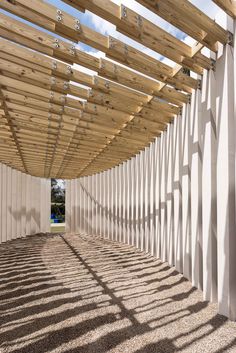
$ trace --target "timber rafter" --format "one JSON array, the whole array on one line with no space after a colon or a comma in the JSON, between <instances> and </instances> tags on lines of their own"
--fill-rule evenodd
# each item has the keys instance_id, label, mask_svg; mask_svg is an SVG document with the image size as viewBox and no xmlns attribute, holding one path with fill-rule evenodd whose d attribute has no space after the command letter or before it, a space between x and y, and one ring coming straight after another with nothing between
<instances>
[{"instance_id":1,"label":"timber rafter","mask_svg":"<svg viewBox=\"0 0 236 353\"><path fill-rule=\"evenodd\" d=\"M180 114L183 105L188 104L192 91L200 87L201 74L206 70L213 68L213 61L200 52L205 46L216 53L219 43L226 44L229 39L227 32L187 0L154 0L136 0L198 42L192 47L175 37L126 6L118 6L110 0L63 0L68 4L83 12L88 10L115 25L117 30L146 47L175 62L174 68L152 57L112 36L102 34L82 24L79 19L80 13L75 17L43 0L1 0L0 7L10 14L0 13L0 161L29 174L44 177L71 178L88 175L108 169L139 153L164 131L169 123ZM105 53L105 57L98 58L78 48L79 41ZM235 2L213 0L231 15L235 17ZM96 73L92 74L77 68L76 63ZM11 13L19 18L12 17Z\"/></svg>"}]
</instances>

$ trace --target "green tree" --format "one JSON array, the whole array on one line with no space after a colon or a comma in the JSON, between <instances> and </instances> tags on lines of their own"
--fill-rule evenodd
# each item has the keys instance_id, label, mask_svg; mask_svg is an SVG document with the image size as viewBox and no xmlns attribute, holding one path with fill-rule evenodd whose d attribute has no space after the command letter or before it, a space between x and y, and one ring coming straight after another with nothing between
<instances>
[{"instance_id":1,"label":"green tree","mask_svg":"<svg viewBox=\"0 0 236 353\"><path fill-rule=\"evenodd\" d=\"M61 180L53 179L51 179L51 212L60 222L64 222L65 220L65 182Z\"/></svg>"}]
</instances>

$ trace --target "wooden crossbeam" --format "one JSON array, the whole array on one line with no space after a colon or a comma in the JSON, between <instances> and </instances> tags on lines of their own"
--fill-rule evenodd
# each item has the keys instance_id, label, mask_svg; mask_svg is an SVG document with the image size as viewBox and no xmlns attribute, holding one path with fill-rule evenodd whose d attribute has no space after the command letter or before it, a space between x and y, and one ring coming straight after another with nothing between
<instances>
[{"instance_id":1,"label":"wooden crossbeam","mask_svg":"<svg viewBox=\"0 0 236 353\"><path fill-rule=\"evenodd\" d=\"M9 3L7 0L3 0L0 5L3 8L17 15L23 15L24 18L42 26L49 30L54 30L54 32L67 37L68 35L68 28L73 34L70 39L77 41L79 40L104 52L110 57L135 69L147 75L159 80L173 85L177 88L179 87L178 76L187 76L179 73L173 74L173 69L161 62L149 56L134 48L114 39L114 38L103 35L79 23L79 30L75 29L77 20L70 15L57 9L53 6L49 4L45 4L42 0L34 0L30 2L23 0L17 0L13 3ZM58 16L57 11L61 11L61 15ZM185 81L189 81L189 77L185 77ZM61 21L58 21L57 17L61 17ZM63 27L65 31L61 31Z\"/></svg>"},{"instance_id":2,"label":"wooden crossbeam","mask_svg":"<svg viewBox=\"0 0 236 353\"><path fill-rule=\"evenodd\" d=\"M137 74L116 64L112 63L105 59L98 59L86 53L81 52L76 49L75 53L75 57L71 56L74 62L82 65L99 73L100 75L127 86L133 89L138 90L147 94L161 95L167 100L170 98L184 103L187 97L182 93L168 87L168 94L166 88L158 82ZM22 54L24 53L24 57L31 62L34 60L34 65L43 65L49 70L55 66L50 59L46 60L42 55L38 55L31 53L24 48L23 49L3 41L1 46L3 51L12 53L17 59L22 58ZM197 87L198 83L196 80L179 72L175 75L173 74L170 78L166 78L167 83L173 83L178 89L182 89L188 92ZM55 71L60 73L65 76L65 74L68 70L68 66L58 63L57 68ZM24 38L22 36L18 38L17 42L24 45ZM10 24L15 25L15 22L11 19L9 19L9 29L11 28ZM28 35L30 39L30 28L28 28ZM34 50L32 42L29 46L32 49ZM42 52L46 54L45 48L42 48ZM163 80L166 76L166 73L162 74ZM38 33L38 35L44 36L44 33ZM5 34L9 38L9 32ZM13 40L16 40L15 35Z\"/></svg>"},{"instance_id":3,"label":"wooden crossbeam","mask_svg":"<svg viewBox=\"0 0 236 353\"><path fill-rule=\"evenodd\" d=\"M223 9L228 15L234 18L236 18L236 0L213 0L213 2Z\"/></svg>"},{"instance_id":4,"label":"wooden crossbeam","mask_svg":"<svg viewBox=\"0 0 236 353\"><path fill-rule=\"evenodd\" d=\"M218 41L224 44L227 42L227 32L216 23L188 0L182 0L178 1L172 0L136 0L140 3L148 8L155 13L164 18L164 19L200 42L205 46L210 47L211 50L216 50L214 44ZM62 0L66 3L74 7L83 12L87 9L92 12L103 18L108 18L106 19L119 27L119 17L121 14L120 7L108 0L92 0L88 1L84 0ZM234 6L235 0L212 0L215 2L222 4L227 7L230 8ZM207 35L209 38L206 40Z\"/></svg>"},{"instance_id":5,"label":"wooden crossbeam","mask_svg":"<svg viewBox=\"0 0 236 353\"><path fill-rule=\"evenodd\" d=\"M38 176L62 178L72 178L108 169L135 155L145 148L166 129L167 125L179 114L182 106L187 103L192 90L199 88L199 80L189 76L188 70L201 74L203 70L212 68L212 61L200 53L204 45L212 50L217 51L217 42L226 43L229 34L186 0L180 0L181 7L173 0L143 0L138 1L199 41L192 47L171 35L125 6L119 6L109 0L67 0L66 2L82 11L89 10L114 24L118 30L136 41L170 59L177 63L175 67L171 67L109 35L104 35L84 25L75 17L42 0L1 0L0 8L28 21L27 23L0 12L0 82L1 86L0 105L0 161L27 173ZM80 41L105 53L106 58L98 58L79 49L77 45ZM90 74L75 68L74 63L92 70L97 74ZM180 16L191 12L185 20ZM157 2L159 7L152 8Z\"/></svg>"},{"instance_id":6,"label":"wooden crossbeam","mask_svg":"<svg viewBox=\"0 0 236 353\"><path fill-rule=\"evenodd\" d=\"M119 136L119 142L120 140L122 144L125 141L126 144L130 144L132 140L132 138L130 135L128 139L121 136L120 138ZM139 140L136 140L135 138L134 142L135 148L136 146L140 141L140 137L139 135ZM145 139L145 143L146 145L149 141L149 137L151 136L146 136ZM10 80L11 84L15 86L16 84L15 85L15 80L11 79ZM28 87L23 87L24 89L28 89L26 88L30 89L31 92L32 90L31 84L29 88L28 85L26 86ZM43 90L43 94L44 92L46 90ZM32 111L28 112L31 113L32 113ZM9 106L12 107L12 105ZM26 130L26 127L25 128ZM41 132L42 134L42 131Z\"/></svg>"},{"instance_id":7,"label":"wooden crossbeam","mask_svg":"<svg viewBox=\"0 0 236 353\"><path fill-rule=\"evenodd\" d=\"M28 170L24 159L23 156L19 143L14 127L12 123L4 97L2 93L2 88L0 85L0 98L2 102L2 107L4 111L5 117L9 126L11 133L13 139L16 147L24 169L25 174L26 173L28 173Z\"/></svg>"},{"instance_id":8,"label":"wooden crossbeam","mask_svg":"<svg viewBox=\"0 0 236 353\"><path fill-rule=\"evenodd\" d=\"M64 106L63 118L63 122L67 128L71 127L72 130L75 125L85 128L90 128L88 127L93 126L95 130L100 131L107 133L112 133L118 130L120 125L126 122L126 118L120 118L115 124L113 120L108 114L106 117L95 115L86 114L81 114L82 110L72 109ZM39 100L32 98L28 98L25 95L8 91L3 90L3 94L5 98L5 100L18 105L23 106L26 112L30 114L31 120L35 119L48 121L48 108L51 108L51 103L43 102ZM157 121L153 122L143 117L141 118L135 116L135 120L140 125L140 132L143 126L147 131L154 131L160 129L165 128L165 124ZM58 115L51 110L51 121L57 121Z\"/></svg>"},{"instance_id":9,"label":"wooden crossbeam","mask_svg":"<svg viewBox=\"0 0 236 353\"><path fill-rule=\"evenodd\" d=\"M87 91L76 86L66 81L59 78L52 78L48 75L40 72L35 69L27 68L26 65L28 64L23 61L24 66L18 64L9 62L9 59L14 61L14 57L8 56L8 61L5 60L1 60L1 64L4 70L14 73L17 75L21 75L23 79L28 78L32 80L36 80L40 82L48 87L53 84L53 86L59 91L64 92L68 92L71 94L77 95L83 98L89 98L89 96L93 96L96 90L92 90L91 94ZM103 95L104 94L108 93L112 95L114 93L115 95L120 94L133 100L139 101L143 104L149 100L149 96L142 94L138 94L138 92L134 92L118 85L111 84L113 82L108 82L98 77L85 74L81 73L76 70L71 71L69 76L67 76L67 80L71 79L81 83L86 84L92 88L104 91ZM175 110L174 106L171 107ZM0 57L2 57L1 52Z\"/></svg>"},{"instance_id":10,"label":"wooden crossbeam","mask_svg":"<svg viewBox=\"0 0 236 353\"><path fill-rule=\"evenodd\" d=\"M160 0L156 1L148 0L136 0L140 3L170 23L195 39L203 45L216 52L217 50L217 41L218 41L224 44L227 43L227 32L214 21L189 1L187 0ZM224 0L220 2L225 2Z\"/></svg>"},{"instance_id":11,"label":"wooden crossbeam","mask_svg":"<svg viewBox=\"0 0 236 353\"><path fill-rule=\"evenodd\" d=\"M94 0L88 1L82 0L70 1L70 5L77 7L77 5L84 8L109 21L115 25L118 31L128 36L149 48L185 67L199 74L202 73L203 68L209 69L212 66L211 61L200 53L197 53L193 58L191 47L173 36L127 7L121 5L121 7L115 4L111 4L111 0ZM111 8L113 12L111 15Z\"/></svg>"},{"instance_id":12,"label":"wooden crossbeam","mask_svg":"<svg viewBox=\"0 0 236 353\"><path fill-rule=\"evenodd\" d=\"M64 82L59 80L53 80L53 86L52 83L51 77L45 74L41 75L36 71L22 66L17 64L12 64L0 59L0 64L6 76L12 77L12 74L15 74L17 79L20 75L22 82L21 80L20 86L24 82L32 84L49 90L53 93L57 91L64 93L68 93L72 94L81 98L85 98L89 101L97 104L110 106L112 109L122 111L132 114L135 114L136 110L139 109L137 105L137 101L133 103L133 97L128 97L120 92L112 92L108 95L105 93L100 93L96 90L89 91L85 89L78 88L78 87L68 83L67 82L66 89L63 88ZM150 102L146 102L145 96L139 98L144 98L138 104L144 107L148 107L150 111L153 111L153 114L156 114L156 108L160 108L163 113L177 114L179 110L176 106L165 103L154 99ZM120 103L120 99L124 103L126 103L124 108ZM8 82L12 82L11 80Z\"/></svg>"}]
</instances>

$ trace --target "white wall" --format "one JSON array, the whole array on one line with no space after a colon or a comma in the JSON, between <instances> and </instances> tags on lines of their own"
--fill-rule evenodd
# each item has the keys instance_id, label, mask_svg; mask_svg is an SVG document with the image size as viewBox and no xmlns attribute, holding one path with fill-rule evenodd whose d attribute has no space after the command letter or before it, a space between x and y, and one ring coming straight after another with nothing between
<instances>
[{"instance_id":1,"label":"white wall","mask_svg":"<svg viewBox=\"0 0 236 353\"><path fill-rule=\"evenodd\" d=\"M51 180L31 176L20 172L5 165L0 163L0 243L8 241L17 238L25 237L27 235L32 235L41 232L50 232L51 194Z\"/></svg>"},{"instance_id":2,"label":"white wall","mask_svg":"<svg viewBox=\"0 0 236 353\"><path fill-rule=\"evenodd\" d=\"M234 47L228 45L220 48L214 71L205 71L202 80L202 88L193 92L191 102L183 107L182 114L174 120L156 141L135 157L108 171L92 176L66 182L66 215L67 231L85 234L92 234L133 245L142 250L150 253L173 266L192 282L193 286L203 290L204 299L218 302L220 313L236 321L236 209L235 205L236 161L236 92L235 88L236 76L236 42ZM235 28L229 28L230 19L221 14L225 28L235 32Z\"/></svg>"}]
</instances>

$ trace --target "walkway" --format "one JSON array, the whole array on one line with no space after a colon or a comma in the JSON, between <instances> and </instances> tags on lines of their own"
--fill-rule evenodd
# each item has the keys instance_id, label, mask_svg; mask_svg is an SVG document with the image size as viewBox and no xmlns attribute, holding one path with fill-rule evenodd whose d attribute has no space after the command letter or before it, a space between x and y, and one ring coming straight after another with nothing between
<instances>
[{"instance_id":1,"label":"walkway","mask_svg":"<svg viewBox=\"0 0 236 353\"><path fill-rule=\"evenodd\" d=\"M201 292L192 288L190 283L175 271L159 261L130 247L90 237L78 236L40 235L14 241L0 246L0 353L54 353L58 352L73 353L157 353L162 352L215 353L236 352L236 324L217 314L216 306L203 301Z\"/></svg>"}]
</instances>

